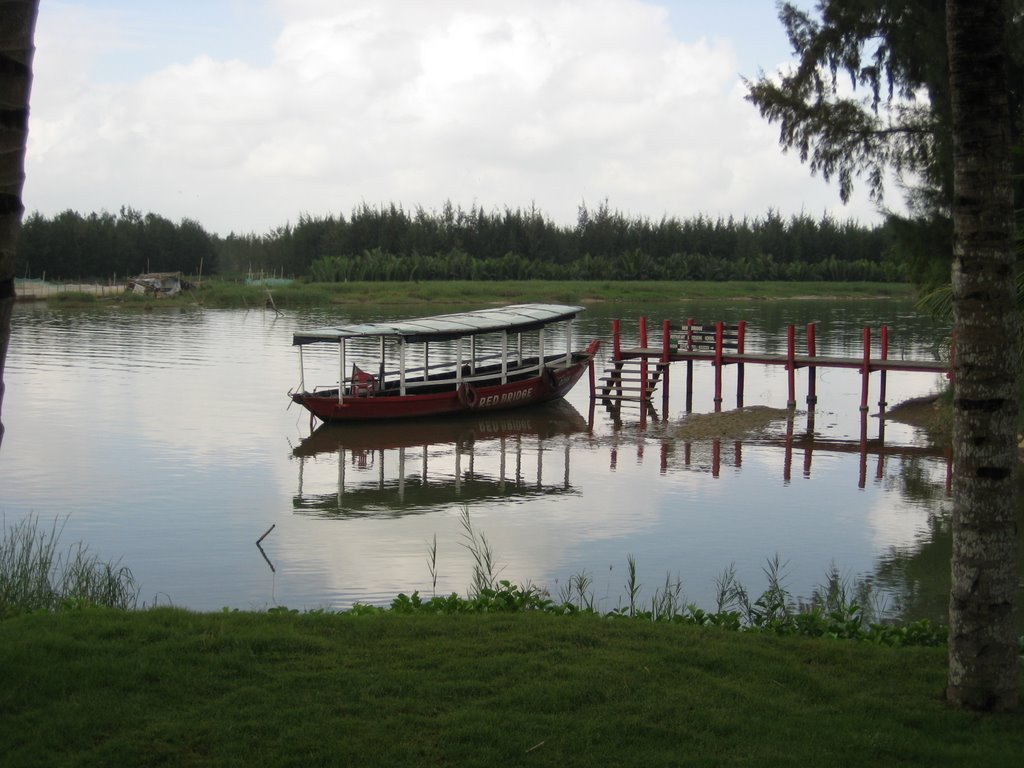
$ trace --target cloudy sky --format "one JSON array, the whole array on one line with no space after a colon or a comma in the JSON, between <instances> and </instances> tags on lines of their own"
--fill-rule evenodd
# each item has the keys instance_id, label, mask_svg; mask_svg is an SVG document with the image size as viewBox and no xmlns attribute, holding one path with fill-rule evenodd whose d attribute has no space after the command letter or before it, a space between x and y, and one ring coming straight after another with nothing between
<instances>
[{"instance_id":1,"label":"cloudy sky","mask_svg":"<svg viewBox=\"0 0 1024 768\"><path fill-rule=\"evenodd\" d=\"M790 58L772 0L180 0L43 0L38 20L25 205L49 216L64 210L117 212L123 204L173 219L194 218L212 232L265 232L302 215L348 214L361 203L438 210L445 202L494 210L535 206L560 225L574 223L579 206L604 203L630 216L762 216L769 210L877 221L875 209L863 194L844 207L834 186L812 177L796 156L781 153L777 133L744 98L743 78L774 70Z\"/></svg>"}]
</instances>

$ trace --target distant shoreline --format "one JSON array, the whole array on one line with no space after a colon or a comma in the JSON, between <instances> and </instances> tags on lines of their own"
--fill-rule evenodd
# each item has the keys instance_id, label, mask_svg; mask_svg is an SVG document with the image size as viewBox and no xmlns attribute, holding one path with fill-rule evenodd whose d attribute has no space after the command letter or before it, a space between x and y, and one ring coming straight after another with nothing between
<instances>
[{"instance_id":1,"label":"distant shoreline","mask_svg":"<svg viewBox=\"0 0 1024 768\"><path fill-rule=\"evenodd\" d=\"M174 297L155 297L127 293L123 286L80 283L70 285L48 284L44 287L20 282L16 288L19 301L41 301L59 306L176 307L195 305L218 308L250 308L268 306L279 309L354 304L394 305L427 304L466 305L542 302L590 304L634 301L665 302L683 300L752 300L909 299L913 297L913 285L902 283L838 282L714 281L454 281L313 283L295 281L287 285L261 286L215 278L195 282L196 286Z\"/></svg>"}]
</instances>

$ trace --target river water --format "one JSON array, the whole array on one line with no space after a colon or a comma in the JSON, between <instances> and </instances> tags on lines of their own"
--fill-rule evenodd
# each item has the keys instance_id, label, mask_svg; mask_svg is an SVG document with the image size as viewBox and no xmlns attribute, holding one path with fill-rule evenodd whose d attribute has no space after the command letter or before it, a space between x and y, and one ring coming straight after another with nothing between
<instances>
[{"instance_id":1,"label":"river water","mask_svg":"<svg viewBox=\"0 0 1024 768\"><path fill-rule=\"evenodd\" d=\"M295 330L338 321L384 319L385 310L285 312L190 309L143 312L112 309L62 310L28 304L16 306L4 414L7 431L0 453L0 510L8 524L34 513L42 522L64 521L63 543L85 542L93 553L129 566L142 586L142 601L206 610L273 606L347 608L356 601L385 604L398 592L465 592L472 581L472 554L466 546L465 514L492 550L500 578L543 586L557 596L571 578L585 574L601 608L614 609L626 599L627 557L635 558L644 601L668 579L683 583L683 600L714 609L717 578L730 566L751 593L765 588L764 566L777 554L792 595L809 597L833 563L845 577L871 583L876 607L894 616L944 618L948 585L949 533L948 460L916 430L887 419L881 449L877 374L871 375L871 414L863 436L858 372L819 368L817 405L808 418L806 371L797 372L797 410L791 420L778 419L756 441L683 439L685 363L673 366L667 408L657 394L653 411L592 407L585 377L561 406L493 414L485 419L310 431L309 417L285 396L299 381L298 356L290 341ZM578 341L601 338L608 353L613 318L621 318L625 344L636 344L638 315L650 317L652 343L660 343L661 320L747 320L747 350L784 351L786 323L816 323L819 355L860 355L863 326L889 325L891 357L938 359L945 344L943 332L902 301L864 301L733 301L651 305L605 304L591 308L574 325ZM746 366L744 404L784 408L788 386L784 369ZM937 391L944 381L940 374L890 373L887 381L889 404ZM711 367L698 363L694 373L694 413L713 411ZM735 406L736 371L726 369L724 409Z\"/></svg>"}]
</instances>

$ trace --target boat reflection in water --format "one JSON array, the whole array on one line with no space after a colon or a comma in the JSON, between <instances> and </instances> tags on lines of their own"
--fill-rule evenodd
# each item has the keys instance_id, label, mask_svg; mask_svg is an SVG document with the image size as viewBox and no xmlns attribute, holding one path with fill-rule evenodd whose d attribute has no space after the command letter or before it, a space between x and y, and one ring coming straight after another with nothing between
<instances>
[{"instance_id":1,"label":"boat reflection in water","mask_svg":"<svg viewBox=\"0 0 1024 768\"><path fill-rule=\"evenodd\" d=\"M570 479L570 437L590 430L590 423L567 401L560 400L535 407L463 417L351 424L323 424L291 452L299 463L299 486L292 505L300 513L333 517L396 516L425 512L455 503L472 505L504 498L577 493Z\"/></svg>"}]
</instances>

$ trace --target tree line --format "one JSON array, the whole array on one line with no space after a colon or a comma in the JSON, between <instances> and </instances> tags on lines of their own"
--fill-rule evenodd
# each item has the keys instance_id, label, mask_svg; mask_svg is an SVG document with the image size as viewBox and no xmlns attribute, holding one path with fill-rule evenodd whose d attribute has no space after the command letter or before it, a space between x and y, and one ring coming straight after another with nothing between
<instances>
[{"instance_id":1,"label":"tree line","mask_svg":"<svg viewBox=\"0 0 1024 768\"><path fill-rule=\"evenodd\" d=\"M190 218L176 224L159 215L123 207L118 214L63 212L50 219L36 212L25 218L19 244L22 275L58 279L101 279L150 271L176 271L230 276L269 274L323 281L582 279L803 280L899 281L908 277L891 224L868 226L852 221L839 222L827 215L817 219L804 215L785 218L773 210L759 218L712 218L701 215L689 219L629 217L602 204L593 210L581 205L575 226L557 225L535 208L488 210L475 206L466 210L448 203L440 211L406 210L399 205L359 206L350 215L300 216L297 223L280 226L264 234L214 235Z\"/></svg>"},{"instance_id":2,"label":"tree line","mask_svg":"<svg viewBox=\"0 0 1024 768\"><path fill-rule=\"evenodd\" d=\"M91 279L106 280L116 276L128 276L154 271L178 271L190 274L217 272L216 239L193 219L182 219L178 224L154 213L143 213L123 206L117 215L104 212L82 215L69 209L49 219L35 212L24 219L18 243L20 276L58 280L67 279Z\"/></svg>"}]
</instances>

